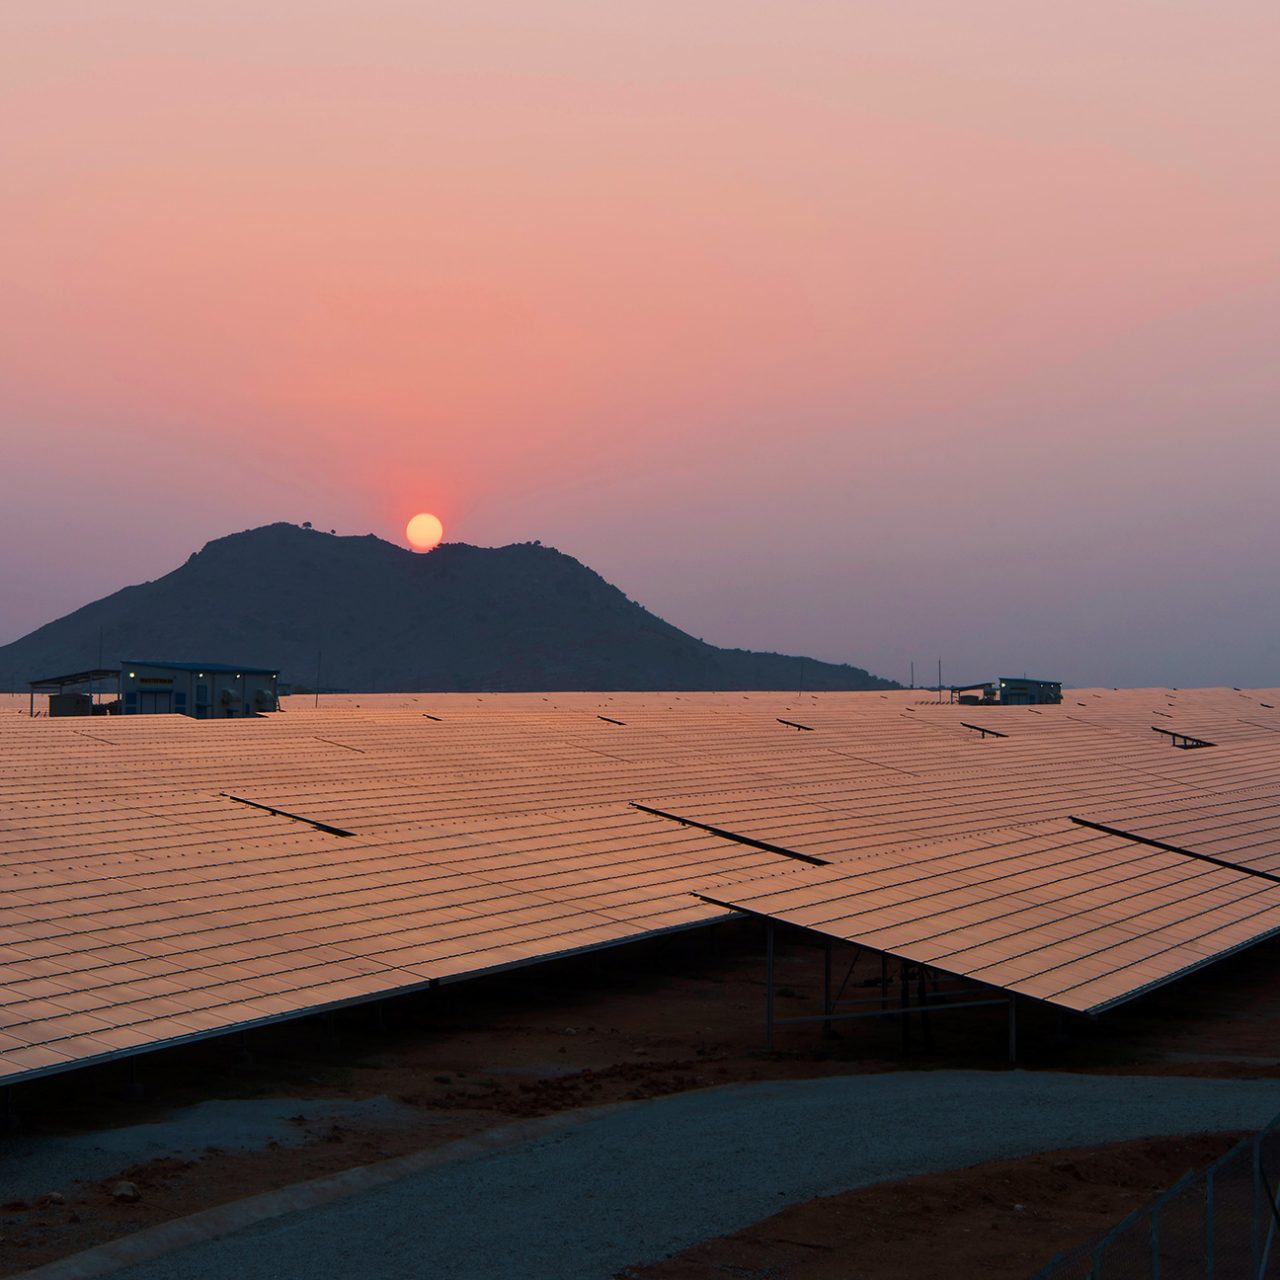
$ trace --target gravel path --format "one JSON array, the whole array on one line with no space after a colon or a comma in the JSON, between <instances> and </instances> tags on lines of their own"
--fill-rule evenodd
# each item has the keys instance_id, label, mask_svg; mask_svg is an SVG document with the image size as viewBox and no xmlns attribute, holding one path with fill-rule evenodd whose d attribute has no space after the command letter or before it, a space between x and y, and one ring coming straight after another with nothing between
<instances>
[{"instance_id":1,"label":"gravel path","mask_svg":"<svg viewBox=\"0 0 1280 1280\"><path fill-rule=\"evenodd\" d=\"M77 1182L91 1182L115 1174L129 1166L162 1157L197 1159L211 1147L233 1152L262 1150L270 1141L289 1148L312 1140L335 1124L366 1126L395 1125L406 1113L404 1106L385 1096L365 1100L284 1098L212 1100L179 1110L159 1121L72 1135L6 1135L0 1138L0 1202L33 1199L52 1190L69 1194Z\"/></svg>"},{"instance_id":2,"label":"gravel path","mask_svg":"<svg viewBox=\"0 0 1280 1280\"><path fill-rule=\"evenodd\" d=\"M659 1099L589 1117L580 1124L478 1157L450 1162L315 1210L296 1212L116 1273L127 1280L277 1280L295 1277L381 1280L605 1280L626 1265L656 1260L697 1241L733 1232L792 1203L885 1180L1065 1147L1168 1134L1260 1127L1280 1109L1280 1086L1270 1081L939 1071L738 1085Z\"/></svg>"}]
</instances>

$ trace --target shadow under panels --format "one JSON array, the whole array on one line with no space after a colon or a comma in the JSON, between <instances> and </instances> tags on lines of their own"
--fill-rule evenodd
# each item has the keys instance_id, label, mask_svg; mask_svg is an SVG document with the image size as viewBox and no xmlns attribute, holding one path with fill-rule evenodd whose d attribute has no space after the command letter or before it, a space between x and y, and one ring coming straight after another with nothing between
<instances>
[{"instance_id":1,"label":"shadow under panels","mask_svg":"<svg viewBox=\"0 0 1280 1280\"><path fill-rule=\"evenodd\" d=\"M739 883L708 884L700 892L708 901L814 931L1077 1012L1098 1013L1235 951L1280 933L1280 883L1061 821L998 833L998 839L959 840L908 851L889 850L857 862L821 867L798 866L782 874Z\"/></svg>"}]
</instances>

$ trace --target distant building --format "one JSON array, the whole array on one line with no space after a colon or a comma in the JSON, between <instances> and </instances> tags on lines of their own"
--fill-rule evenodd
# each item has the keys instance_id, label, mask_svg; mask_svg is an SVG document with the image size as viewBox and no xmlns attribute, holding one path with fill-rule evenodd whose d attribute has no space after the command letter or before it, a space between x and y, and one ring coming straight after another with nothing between
<instances>
[{"instance_id":1,"label":"distant building","mask_svg":"<svg viewBox=\"0 0 1280 1280\"><path fill-rule=\"evenodd\" d=\"M1001 677L999 683L999 702L1006 705L1028 705L1057 704L1062 702L1062 682L1034 679Z\"/></svg>"},{"instance_id":2,"label":"distant building","mask_svg":"<svg viewBox=\"0 0 1280 1280\"><path fill-rule=\"evenodd\" d=\"M956 685L950 686L950 699L965 705L1021 705L1056 704L1062 701L1061 682L1034 679L1005 677L996 682L982 682L962 686Z\"/></svg>"},{"instance_id":3,"label":"distant building","mask_svg":"<svg viewBox=\"0 0 1280 1280\"><path fill-rule=\"evenodd\" d=\"M966 705L995 704L997 699L995 682L981 682L976 684L961 686L951 686L952 699Z\"/></svg>"},{"instance_id":4,"label":"distant building","mask_svg":"<svg viewBox=\"0 0 1280 1280\"><path fill-rule=\"evenodd\" d=\"M72 692L49 692L48 712L51 717L86 715L95 714L95 705L92 694L86 692L74 691Z\"/></svg>"},{"instance_id":5,"label":"distant building","mask_svg":"<svg viewBox=\"0 0 1280 1280\"><path fill-rule=\"evenodd\" d=\"M35 716L35 698L37 694L48 694L48 715L53 716L74 716L118 713L119 701L105 702L98 701L99 695L110 694L112 687L118 685L119 672L109 668L98 668L37 679L29 682L30 698L30 715Z\"/></svg>"},{"instance_id":6,"label":"distant building","mask_svg":"<svg viewBox=\"0 0 1280 1280\"><path fill-rule=\"evenodd\" d=\"M197 718L238 718L278 710L278 672L274 670L214 663L169 662L150 660L127 660L121 664L119 679L121 709L124 714L182 714Z\"/></svg>"}]
</instances>

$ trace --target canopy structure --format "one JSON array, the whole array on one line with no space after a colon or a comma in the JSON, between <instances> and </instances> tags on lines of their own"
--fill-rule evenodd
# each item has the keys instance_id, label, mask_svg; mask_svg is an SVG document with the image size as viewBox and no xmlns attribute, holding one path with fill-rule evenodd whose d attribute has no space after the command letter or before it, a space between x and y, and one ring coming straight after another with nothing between
<instances>
[{"instance_id":1,"label":"canopy structure","mask_svg":"<svg viewBox=\"0 0 1280 1280\"><path fill-rule=\"evenodd\" d=\"M97 668L63 675L46 677L29 682L29 701L28 714L34 717L36 693L45 693L57 695L86 686L92 691L105 690L113 685L118 692L120 680L120 669Z\"/></svg>"},{"instance_id":2,"label":"canopy structure","mask_svg":"<svg viewBox=\"0 0 1280 1280\"><path fill-rule=\"evenodd\" d=\"M119 668L107 669L99 668L62 675L46 677L28 682L32 693L60 693L66 690L86 685L101 685L113 681L119 682Z\"/></svg>"}]
</instances>

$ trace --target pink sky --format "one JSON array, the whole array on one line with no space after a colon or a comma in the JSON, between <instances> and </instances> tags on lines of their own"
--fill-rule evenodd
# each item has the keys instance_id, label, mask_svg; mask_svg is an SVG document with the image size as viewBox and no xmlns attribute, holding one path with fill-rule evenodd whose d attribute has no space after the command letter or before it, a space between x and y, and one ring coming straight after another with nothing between
<instances>
[{"instance_id":1,"label":"pink sky","mask_svg":"<svg viewBox=\"0 0 1280 1280\"><path fill-rule=\"evenodd\" d=\"M15 0L0 11L0 284L0 643L117 586L164 574L210 537L282 518L397 540L414 510L441 514L449 538L485 545L536 538L574 554L672 622L717 643L807 652L905 679L909 663L965 680L1028 670L1079 683L1276 684L1279 262L1280 98L1274 74L1280 12L1273 2L1089 0L1062 7L1019 0L646 3L314 0Z\"/></svg>"}]
</instances>

